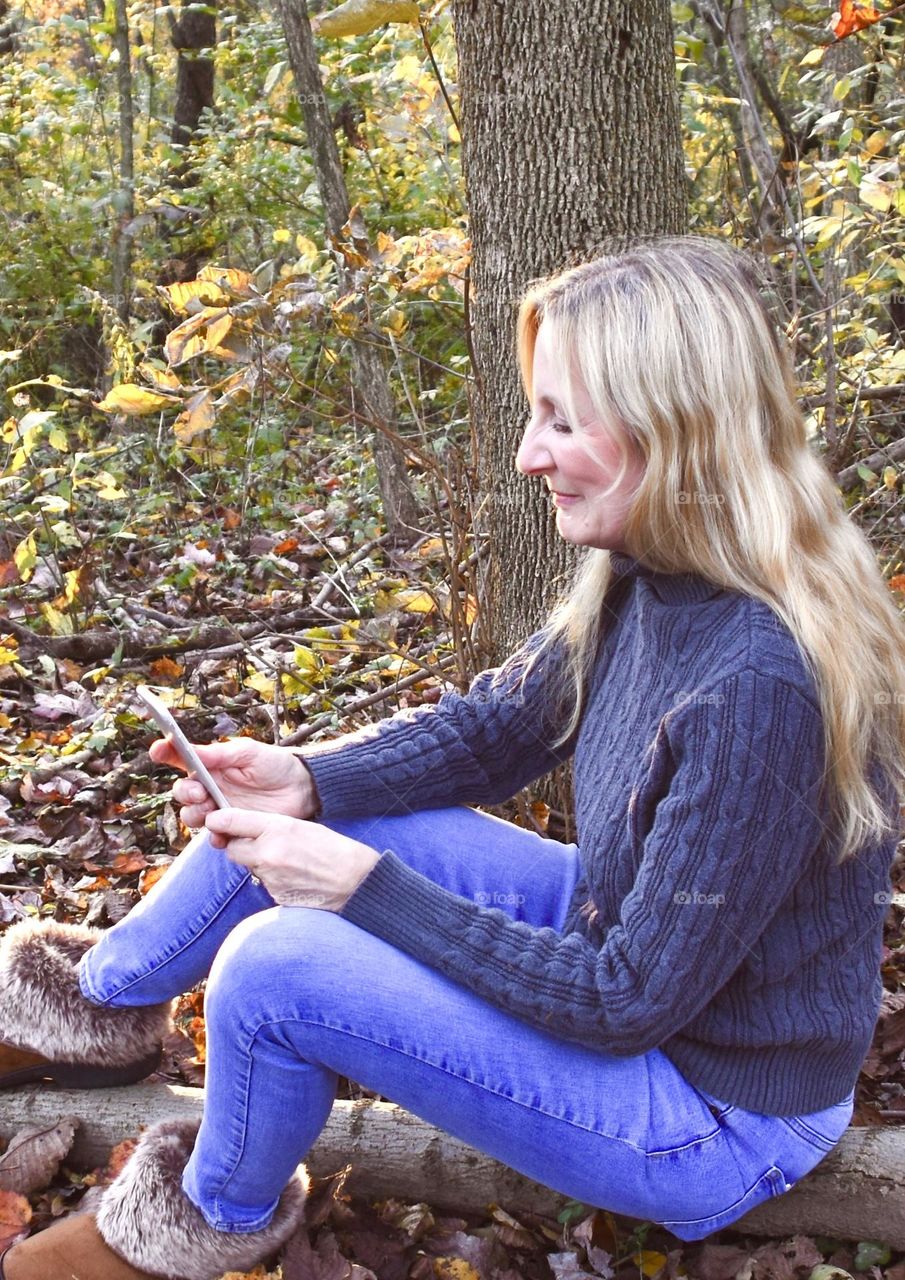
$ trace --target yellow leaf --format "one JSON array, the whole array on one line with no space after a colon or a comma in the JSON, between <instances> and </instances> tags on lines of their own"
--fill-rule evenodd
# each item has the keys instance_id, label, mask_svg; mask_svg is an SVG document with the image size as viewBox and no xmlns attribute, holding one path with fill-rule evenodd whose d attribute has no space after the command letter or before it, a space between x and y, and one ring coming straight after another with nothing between
<instances>
[{"instance_id":1,"label":"yellow leaf","mask_svg":"<svg viewBox=\"0 0 905 1280\"><path fill-rule=\"evenodd\" d=\"M73 635L73 621L68 615L62 613L51 604L47 602L40 602L39 607L54 635Z\"/></svg>"},{"instance_id":2,"label":"yellow leaf","mask_svg":"<svg viewBox=\"0 0 905 1280\"><path fill-rule=\"evenodd\" d=\"M204 341L206 351L211 352L220 347L223 341L232 328L233 318L232 314L226 313L208 326Z\"/></svg>"},{"instance_id":3,"label":"yellow leaf","mask_svg":"<svg viewBox=\"0 0 905 1280\"><path fill-rule=\"evenodd\" d=\"M244 679L244 685L255 690L261 694L266 701L273 702L274 690L275 683L274 679L261 672L253 672Z\"/></svg>"},{"instance_id":4,"label":"yellow leaf","mask_svg":"<svg viewBox=\"0 0 905 1280\"><path fill-rule=\"evenodd\" d=\"M125 383L113 388L101 402L92 402L95 408L106 413L121 413L131 416L140 416L158 411L162 409L178 407L179 401L173 397L162 395L135 384Z\"/></svg>"},{"instance_id":5,"label":"yellow leaf","mask_svg":"<svg viewBox=\"0 0 905 1280\"><path fill-rule=\"evenodd\" d=\"M128 496L127 492L121 487L115 477L106 471L102 471L96 476L101 485L97 490L97 496L106 500L122 500Z\"/></svg>"},{"instance_id":6,"label":"yellow leaf","mask_svg":"<svg viewBox=\"0 0 905 1280\"><path fill-rule=\"evenodd\" d=\"M206 308L183 322L167 336L164 347L169 365L174 367L188 360L206 349L206 341L198 335L200 330L229 314L225 308Z\"/></svg>"},{"instance_id":7,"label":"yellow leaf","mask_svg":"<svg viewBox=\"0 0 905 1280\"><path fill-rule=\"evenodd\" d=\"M871 133L864 142L864 148L870 155L875 155L884 148L889 136L888 132L883 130L878 130Z\"/></svg>"},{"instance_id":8,"label":"yellow leaf","mask_svg":"<svg viewBox=\"0 0 905 1280\"><path fill-rule=\"evenodd\" d=\"M216 385L221 394L215 403L218 406L251 394L258 380L258 370L250 366L230 375L222 382Z\"/></svg>"},{"instance_id":9,"label":"yellow leaf","mask_svg":"<svg viewBox=\"0 0 905 1280\"><path fill-rule=\"evenodd\" d=\"M419 20L418 5L410 0L347 0L336 8L311 20L312 27L317 34L332 38L367 34L388 22L408 22L417 24Z\"/></svg>"},{"instance_id":10,"label":"yellow leaf","mask_svg":"<svg viewBox=\"0 0 905 1280\"><path fill-rule=\"evenodd\" d=\"M13 555L14 560L21 579L27 581L37 560L36 545L36 535L34 530L16 546Z\"/></svg>"},{"instance_id":11,"label":"yellow leaf","mask_svg":"<svg viewBox=\"0 0 905 1280\"><path fill-rule=\"evenodd\" d=\"M210 429L215 421L212 393L207 390L202 390L189 399L184 410L173 423L173 430L176 437L182 444L187 444L199 434Z\"/></svg>"},{"instance_id":12,"label":"yellow leaf","mask_svg":"<svg viewBox=\"0 0 905 1280\"><path fill-rule=\"evenodd\" d=\"M447 131L450 142L455 143L461 143L461 136L459 130L456 125L451 123L448 127Z\"/></svg>"},{"instance_id":13,"label":"yellow leaf","mask_svg":"<svg viewBox=\"0 0 905 1280\"><path fill-rule=\"evenodd\" d=\"M79 594L81 571L77 569L66 572L64 578L64 596L67 604L72 604Z\"/></svg>"},{"instance_id":14,"label":"yellow leaf","mask_svg":"<svg viewBox=\"0 0 905 1280\"><path fill-rule=\"evenodd\" d=\"M157 367L149 362L141 362L138 367L138 372L154 389L164 391L172 390L179 392L183 389L179 378L169 370Z\"/></svg>"},{"instance_id":15,"label":"yellow leaf","mask_svg":"<svg viewBox=\"0 0 905 1280\"><path fill-rule=\"evenodd\" d=\"M859 195L861 202L869 207L881 212L887 211L892 203L894 196L894 189L890 183L868 175L862 182L859 189Z\"/></svg>"},{"instance_id":16,"label":"yellow leaf","mask_svg":"<svg viewBox=\"0 0 905 1280\"><path fill-rule=\"evenodd\" d=\"M212 281L224 288L236 293L247 292L252 278L250 273L239 269L219 267L209 263L201 269L198 274L199 281Z\"/></svg>"},{"instance_id":17,"label":"yellow leaf","mask_svg":"<svg viewBox=\"0 0 905 1280\"><path fill-rule=\"evenodd\" d=\"M413 54L407 54L396 65L389 79L396 81L417 82L422 74L422 65L420 59Z\"/></svg>"},{"instance_id":18,"label":"yellow leaf","mask_svg":"<svg viewBox=\"0 0 905 1280\"><path fill-rule=\"evenodd\" d=\"M301 271L310 271L320 255L320 250L314 241L301 234L297 234L295 240L295 246L299 255L298 266Z\"/></svg>"},{"instance_id":19,"label":"yellow leaf","mask_svg":"<svg viewBox=\"0 0 905 1280\"><path fill-rule=\"evenodd\" d=\"M654 1276L663 1269L668 1260L665 1254L649 1250L644 1250L633 1254L632 1262L639 1266L643 1274L648 1277Z\"/></svg>"},{"instance_id":20,"label":"yellow leaf","mask_svg":"<svg viewBox=\"0 0 905 1280\"><path fill-rule=\"evenodd\" d=\"M287 228L274 229L273 236L274 242L279 244L284 243L288 243L291 239L291 233Z\"/></svg>"},{"instance_id":21,"label":"yellow leaf","mask_svg":"<svg viewBox=\"0 0 905 1280\"><path fill-rule=\"evenodd\" d=\"M424 614L432 612L436 607L434 600L424 591L417 591L402 606L405 611Z\"/></svg>"},{"instance_id":22,"label":"yellow leaf","mask_svg":"<svg viewBox=\"0 0 905 1280\"><path fill-rule=\"evenodd\" d=\"M480 1280L477 1272L464 1258L448 1256L437 1256L432 1261L432 1270L437 1280Z\"/></svg>"},{"instance_id":23,"label":"yellow leaf","mask_svg":"<svg viewBox=\"0 0 905 1280\"><path fill-rule=\"evenodd\" d=\"M294 664L303 672L319 673L321 667L321 663L317 655L310 647L304 646L298 646L294 649L293 658Z\"/></svg>"},{"instance_id":24,"label":"yellow leaf","mask_svg":"<svg viewBox=\"0 0 905 1280\"><path fill-rule=\"evenodd\" d=\"M817 46L806 53L799 61L799 66L814 66L818 65L822 62L824 55L824 46Z\"/></svg>"},{"instance_id":25,"label":"yellow leaf","mask_svg":"<svg viewBox=\"0 0 905 1280\"><path fill-rule=\"evenodd\" d=\"M209 306L223 305L229 298L213 280L200 278L194 281L177 283L166 286L159 286L159 290L167 299L172 309L178 313L187 313L195 310L198 304Z\"/></svg>"},{"instance_id":26,"label":"yellow leaf","mask_svg":"<svg viewBox=\"0 0 905 1280\"><path fill-rule=\"evenodd\" d=\"M18 652L16 648L9 647L6 643L0 646L0 668L13 665L18 660Z\"/></svg>"}]
</instances>

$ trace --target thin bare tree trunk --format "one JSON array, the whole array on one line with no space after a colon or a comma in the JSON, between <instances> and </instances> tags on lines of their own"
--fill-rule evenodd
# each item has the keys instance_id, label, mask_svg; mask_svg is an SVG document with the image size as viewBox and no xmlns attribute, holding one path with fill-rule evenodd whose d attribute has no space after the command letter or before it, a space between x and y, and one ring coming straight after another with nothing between
<instances>
[{"instance_id":1,"label":"thin bare tree trunk","mask_svg":"<svg viewBox=\"0 0 905 1280\"><path fill-rule=\"evenodd\" d=\"M350 204L332 122L324 93L305 0L277 0L277 8L286 38L289 64L292 68L329 235L338 238L349 218ZM353 389L363 418L374 430L374 448L380 494L390 542L410 542L418 532L418 506L405 468L403 443L395 430L396 410L380 348L365 337L352 337L352 373ZM338 264L342 291L351 293L355 287L350 273ZM362 226L363 242L356 246L367 255L369 251L366 234Z\"/></svg>"},{"instance_id":2,"label":"thin bare tree trunk","mask_svg":"<svg viewBox=\"0 0 905 1280\"><path fill-rule=\"evenodd\" d=\"M115 0L115 23L114 44L118 54L117 79L119 102L119 188L113 250L112 286L114 307L121 319L125 320L129 315L131 300L132 224L134 217L134 112L132 92L131 57L127 5L126 0Z\"/></svg>"},{"instance_id":3,"label":"thin bare tree trunk","mask_svg":"<svg viewBox=\"0 0 905 1280\"><path fill-rule=\"evenodd\" d=\"M216 41L216 12L210 2L203 6L184 0L177 20L169 10L171 38L177 53L176 86L172 140L176 144L188 149L198 128L203 111L214 106L215 71L213 57L200 52L205 49L212 49ZM179 169L177 181L180 187L190 187L194 180L188 155Z\"/></svg>"}]
</instances>

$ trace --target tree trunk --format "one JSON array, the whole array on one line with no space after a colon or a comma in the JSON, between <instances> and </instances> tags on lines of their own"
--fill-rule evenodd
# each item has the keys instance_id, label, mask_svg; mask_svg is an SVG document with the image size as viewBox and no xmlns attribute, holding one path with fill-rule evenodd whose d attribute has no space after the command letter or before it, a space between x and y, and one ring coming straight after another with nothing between
<instances>
[{"instance_id":1,"label":"tree trunk","mask_svg":"<svg viewBox=\"0 0 905 1280\"><path fill-rule=\"evenodd\" d=\"M131 53L126 0L115 0L115 23L114 44L118 54L117 77L119 104L119 177L120 187L117 195L116 216L112 260L112 278L113 304L120 318L125 321L129 316L131 300L132 224L134 217L134 112L132 92Z\"/></svg>"},{"instance_id":2,"label":"tree trunk","mask_svg":"<svg viewBox=\"0 0 905 1280\"><path fill-rule=\"evenodd\" d=\"M441 1211L481 1213L493 1202L514 1213L529 1212L555 1217L565 1206L568 1198L530 1179L391 1103L367 1099L357 1102L337 1100L325 1126L305 1161L312 1176L325 1177L349 1163L353 1165L345 1190L361 1198L424 1201ZM830 1154L789 1192L774 1198L739 1219L732 1228L772 1238L796 1234L826 1234L839 1239L878 1241L896 1249L905 1249L905 1132L891 1128L850 1128ZM201 1119L203 1090L158 1084L147 1084L103 1091L58 1091L38 1087L5 1091L0 1098L0 1139L7 1140L26 1125L53 1125L63 1116L76 1116L82 1121L68 1162L76 1169L102 1166L115 1144L138 1134L140 1127L166 1119Z\"/></svg>"},{"instance_id":3,"label":"tree trunk","mask_svg":"<svg viewBox=\"0 0 905 1280\"><path fill-rule=\"evenodd\" d=\"M214 106L214 61L211 55L202 55L200 50L213 49L216 39L216 17L210 4L201 7L184 0L178 21L170 15L172 43L177 52L176 93L172 139L173 143L183 147L189 147L198 128L202 112ZM184 188L193 185L194 180L188 157L178 170L177 185Z\"/></svg>"},{"instance_id":4,"label":"tree trunk","mask_svg":"<svg viewBox=\"0 0 905 1280\"><path fill-rule=\"evenodd\" d=\"M380 495L390 542L410 543L418 533L418 507L404 464L404 446L395 428L396 410L380 348L366 337L352 339L352 380L356 415L360 414L366 426L374 430L374 449ZM329 237L339 237L350 216L350 203L332 122L325 98L305 0L277 0L277 8L287 41L288 60L294 76ZM345 293L355 292L355 285L350 272L338 261L340 288ZM356 224L356 247L366 256L371 256L365 231Z\"/></svg>"},{"instance_id":5,"label":"tree trunk","mask_svg":"<svg viewBox=\"0 0 905 1280\"><path fill-rule=\"evenodd\" d=\"M470 307L475 368L470 407L488 499L478 536L490 539L489 571L481 586L482 644L495 663L504 659L539 625L576 565L576 550L558 536L548 496L539 482L515 473L514 455L529 412L515 360L515 323L518 300L528 281L650 233L682 233L687 227L687 201L669 0L643 0L624 6L612 0L523 0L514 21L511 7L488 0L452 0L458 53L463 155L473 251ZM533 789L566 813L572 802L558 769L546 785Z\"/></svg>"}]
</instances>

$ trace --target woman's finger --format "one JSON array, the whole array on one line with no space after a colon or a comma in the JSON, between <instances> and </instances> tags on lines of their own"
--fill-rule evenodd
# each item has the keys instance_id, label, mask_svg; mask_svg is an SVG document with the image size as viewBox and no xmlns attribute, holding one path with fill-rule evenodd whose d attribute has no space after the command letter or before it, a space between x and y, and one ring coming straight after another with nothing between
<instances>
[{"instance_id":1,"label":"woman's finger","mask_svg":"<svg viewBox=\"0 0 905 1280\"><path fill-rule=\"evenodd\" d=\"M175 781L172 788L172 793L175 800L183 805L191 805L206 810L215 807L205 787L195 779L181 778Z\"/></svg>"},{"instance_id":2,"label":"woman's finger","mask_svg":"<svg viewBox=\"0 0 905 1280\"><path fill-rule=\"evenodd\" d=\"M227 856L231 861L248 866L253 865L260 857L260 851L257 847L256 841L251 839L234 837L229 839L226 848ZM226 839L221 834L220 839Z\"/></svg>"}]
</instances>

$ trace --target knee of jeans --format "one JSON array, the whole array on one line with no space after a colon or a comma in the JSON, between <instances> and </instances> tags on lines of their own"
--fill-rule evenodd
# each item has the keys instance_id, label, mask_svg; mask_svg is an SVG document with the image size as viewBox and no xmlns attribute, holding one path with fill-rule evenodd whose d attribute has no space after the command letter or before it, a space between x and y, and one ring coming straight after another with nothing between
<instances>
[{"instance_id":1,"label":"knee of jeans","mask_svg":"<svg viewBox=\"0 0 905 1280\"><path fill-rule=\"evenodd\" d=\"M243 921L230 932L218 951L210 971L205 992L205 1016L208 1023L222 1018L228 1025L236 1025L243 1015L264 1008L275 1010L284 996L296 996L300 990L316 989L323 981L336 986L342 975L342 953L348 946L348 932L356 927L331 912L315 908L277 906L257 913Z\"/></svg>"}]
</instances>

